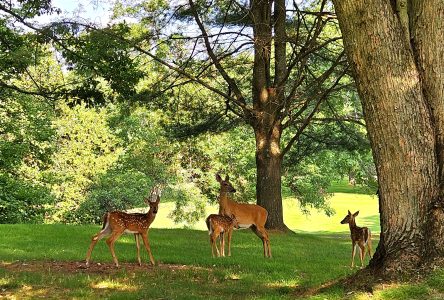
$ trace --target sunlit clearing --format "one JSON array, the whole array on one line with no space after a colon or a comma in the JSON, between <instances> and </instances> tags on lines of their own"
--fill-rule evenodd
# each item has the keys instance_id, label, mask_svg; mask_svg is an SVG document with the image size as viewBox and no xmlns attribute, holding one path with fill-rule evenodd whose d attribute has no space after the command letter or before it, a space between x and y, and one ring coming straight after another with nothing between
<instances>
[{"instance_id":1,"label":"sunlit clearing","mask_svg":"<svg viewBox=\"0 0 444 300\"><path fill-rule=\"evenodd\" d=\"M8 278L0 278L0 286L5 286L10 284L11 282L12 281Z\"/></svg>"},{"instance_id":2,"label":"sunlit clearing","mask_svg":"<svg viewBox=\"0 0 444 300\"><path fill-rule=\"evenodd\" d=\"M363 300L374 299L372 294L366 293L359 293L354 296L356 297L353 297L353 299L358 300Z\"/></svg>"},{"instance_id":3,"label":"sunlit clearing","mask_svg":"<svg viewBox=\"0 0 444 300\"><path fill-rule=\"evenodd\" d=\"M37 288L27 285L23 285L16 294L21 296L17 298L10 298L12 299L31 298L43 298L49 294L49 290L46 288Z\"/></svg>"},{"instance_id":4,"label":"sunlit clearing","mask_svg":"<svg viewBox=\"0 0 444 300\"><path fill-rule=\"evenodd\" d=\"M133 291L137 290L137 287L133 286L134 285L125 284L117 282L110 280L106 280L91 284L91 287L95 289L110 289L124 291Z\"/></svg>"},{"instance_id":5,"label":"sunlit clearing","mask_svg":"<svg viewBox=\"0 0 444 300\"><path fill-rule=\"evenodd\" d=\"M234 280L240 280L241 278L242 277L238 274L234 273L230 273L229 275L228 273L226 277L225 275L225 279Z\"/></svg>"},{"instance_id":6,"label":"sunlit clearing","mask_svg":"<svg viewBox=\"0 0 444 300\"><path fill-rule=\"evenodd\" d=\"M300 283L298 279L294 279L290 280L281 280L273 282L268 283L267 286L271 288L285 288L283 287L293 288L298 287Z\"/></svg>"}]
</instances>

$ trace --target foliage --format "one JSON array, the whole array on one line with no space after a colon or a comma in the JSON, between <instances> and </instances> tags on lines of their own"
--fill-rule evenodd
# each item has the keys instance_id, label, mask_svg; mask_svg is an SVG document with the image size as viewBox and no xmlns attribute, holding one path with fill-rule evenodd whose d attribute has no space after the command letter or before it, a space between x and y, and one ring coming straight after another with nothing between
<instances>
[{"instance_id":1,"label":"foliage","mask_svg":"<svg viewBox=\"0 0 444 300\"><path fill-rule=\"evenodd\" d=\"M156 184L166 184L167 178L168 163L170 155L168 155L169 147L167 140L162 138L160 128L156 120L157 113L151 113L141 108L136 109L127 115L115 107L109 113L108 118L114 138L118 140L122 149L116 161L102 174L98 174L88 188L85 194L85 200L76 210L71 212L72 219L80 223L94 223L101 222L101 217L106 211L117 210L123 210L136 207L145 207L146 205L143 201L144 197L148 196L150 189Z\"/></svg>"},{"instance_id":2,"label":"foliage","mask_svg":"<svg viewBox=\"0 0 444 300\"><path fill-rule=\"evenodd\" d=\"M72 211L77 209L85 200L86 192L97 176L103 174L115 163L122 152L122 148L118 145L118 140L112 133L107 125L106 116L106 109L89 109L84 106L76 106L72 108L63 103L58 106L60 117L55 121L54 125L57 131L57 150L54 154L53 158L54 162L51 169L51 174L54 181L52 188L54 194L57 199L57 203L51 218L54 221L76 221L69 218Z\"/></svg>"},{"instance_id":3,"label":"foliage","mask_svg":"<svg viewBox=\"0 0 444 300\"><path fill-rule=\"evenodd\" d=\"M0 69L1 97L19 97L20 106L27 107L19 114L30 121L30 126L21 121L0 123L5 128L0 145L0 166L9 182L26 183L40 191L42 201L48 203L47 220L51 222L99 222L104 210L143 206L143 198L154 183L165 183L165 197L176 202L177 207L172 216L176 221L191 224L203 216L206 204L217 202L218 185L214 178L215 173L229 174L238 192L233 196L239 202L256 202L256 174L254 133L244 122L245 115L228 100L204 88L201 84L153 60L153 56L185 71L231 97L233 92L218 74L199 43L189 36L188 23L193 22L190 11L184 6L177 11L169 1L119 1L115 3L113 24L103 28L96 28L91 24L70 20L59 21L42 26L28 21L33 16L56 11L49 1L27 0L1 4L0 28L10 42L0 41L2 59ZM321 104L315 118L286 155L283 164L283 183L297 196L304 212L312 206L329 212L327 188L331 181L352 173L358 183L367 183L373 171L365 133L355 124L339 120L342 115L359 122L360 106L349 78L345 77L338 88ZM315 103L308 101L315 94L316 86L327 88L333 80L317 81L332 65L333 54L342 51L342 45L334 39L316 55L307 55L307 66L301 69L306 79L297 89L294 99L296 108L316 109ZM222 57L228 75L233 78L244 95L251 94L252 67L252 44L246 41L239 50L227 55L235 47L241 46L242 39L230 44L215 37L210 40L216 44L215 52ZM210 7L206 1L197 1L197 8L212 34L217 28L227 40L233 38L222 31L252 27L250 18L238 19L244 12L244 2L237 4L218 0ZM297 17L288 15L287 32L296 53L303 48L301 43L309 38L309 28L317 19L311 14L303 16L306 27L297 28ZM288 116L281 148L288 143L308 116L304 113ZM323 42L339 35L336 22L329 19L320 37ZM12 116L15 104L7 101L4 107ZM291 72L289 82L297 82L299 74ZM136 18L139 22L119 22L126 17ZM22 142L21 132L27 132L28 140ZM318 9L316 5L303 5L304 9ZM253 100L246 95L246 102L249 106ZM48 205L54 197L56 205ZM18 135L9 141L11 135Z\"/></svg>"},{"instance_id":4,"label":"foliage","mask_svg":"<svg viewBox=\"0 0 444 300\"><path fill-rule=\"evenodd\" d=\"M20 178L13 177L3 173L0 173L0 223L40 223L44 220L47 209L47 205L53 203L54 199L47 188L40 184L27 181Z\"/></svg>"},{"instance_id":5,"label":"foliage","mask_svg":"<svg viewBox=\"0 0 444 300\"><path fill-rule=\"evenodd\" d=\"M53 114L51 107L42 99L15 93L3 92L0 99L0 219L0 223L38 222L43 220L45 213L45 205L53 202L53 198L45 185L45 180L43 172L49 166L53 149L53 131L51 127L51 121Z\"/></svg>"},{"instance_id":6,"label":"foliage","mask_svg":"<svg viewBox=\"0 0 444 300\"><path fill-rule=\"evenodd\" d=\"M78 37L72 37L70 32L80 30L78 23L71 23L69 24L57 24L54 30L61 31L66 38L70 40L70 47L59 47L66 61L68 69L74 70L77 76L83 83L78 87L70 92L73 97L78 98L86 102L97 104L103 104L111 100L116 97L122 100L129 101L135 94L135 87L143 75L143 71L138 68L138 60L134 58L127 43L121 40L130 33L130 28L124 23L109 26L109 27L96 30L89 30L87 26L86 32L80 32ZM115 94L104 94L100 83L103 78L107 85Z\"/></svg>"}]
</instances>

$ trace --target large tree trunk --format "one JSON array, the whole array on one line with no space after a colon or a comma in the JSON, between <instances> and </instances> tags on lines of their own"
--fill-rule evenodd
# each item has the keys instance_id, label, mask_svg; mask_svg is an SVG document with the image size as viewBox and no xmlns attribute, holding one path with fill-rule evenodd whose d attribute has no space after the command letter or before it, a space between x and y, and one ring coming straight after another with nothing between
<instances>
[{"instance_id":1,"label":"large tree trunk","mask_svg":"<svg viewBox=\"0 0 444 300\"><path fill-rule=\"evenodd\" d=\"M255 131L256 143L256 155L257 177L256 194L257 192L257 204L265 208L269 213L266 225L266 228L278 230L286 230L287 228L284 223L283 218L283 214L281 190L281 170L282 158L279 145L280 145L281 130L278 125L274 127L271 133L263 131L263 128L259 128Z\"/></svg>"},{"instance_id":2,"label":"large tree trunk","mask_svg":"<svg viewBox=\"0 0 444 300\"><path fill-rule=\"evenodd\" d=\"M285 39L285 2L278 0L279 6L275 7L275 14L276 22L273 22L271 10L273 1L263 0L252 1L251 9L255 41L254 48L254 58L252 94L254 109L257 113L252 123L255 133L256 143L257 183L256 188L257 204L268 210L268 216L266 227L270 229L283 230L287 229L283 221L282 199L281 192L281 171L282 157L280 147L280 142L282 130L279 117L280 106L284 100L284 78L286 70ZM273 23L275 27L276 36L275 51L276 55L275 62L275 79L273 84L271 76L271 52Z\"/></svg>"},{"instance_id":3,"label":"large tree trunk","mask_svg":"<svg viewBox=\"0 0 444 300\"><path fill-rule=\"evenodd\" d=\"M444 155L444 48L442 44L444 40L444 1L440 0L425 1L416 0L408 2L411 7L408 8L411 15L410 30L413 50L421 77L423 86L423 92L429 106L434 126L436 138L436 154L438 161L440 188L439 196L433 204L431 209L427 239L429 243L428 247L429 257L444 255Z\"/></svg>"},{"instance_id":4,"label":"large tree trunk","mask_svg":"<svg viewBox=\"0 0 444 300\"><path fill-rule=\"evenodd\" d=\"M410 46L405 30L405 24L397 14L397 8L388 0L333 0L343 35L346 51L353 68L358 89L362 103L379 179L381 223L381 239L370 266L376 268L387 274L409 271L418 267L427 257L428 233L431 225L428 220L430 209L437 197L439 188L437 156L435 150L435 135L433 119L430 113L424 86L417 64L418 59Z\"/></svg>"}]
</instances>

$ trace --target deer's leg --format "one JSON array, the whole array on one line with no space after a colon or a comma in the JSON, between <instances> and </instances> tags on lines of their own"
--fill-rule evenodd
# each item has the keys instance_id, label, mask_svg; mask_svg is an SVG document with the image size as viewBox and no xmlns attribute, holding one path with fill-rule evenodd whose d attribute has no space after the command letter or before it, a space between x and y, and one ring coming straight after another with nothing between
<instances>
[{"instance_id":1,"label":"deer's leg","mask_svg":"<svg viewBox=\"0 0 444 300\"><path fill-rule=\"evenodd\" d=\"M216 241L220 234L220 232L219 231L215 229L212 233L210 239L211 239L212 249L212 254L215 248L217 257L221 256L220 255L219 248L217 247L217 243ZM213 256L214 258L214 253Z\"/></svg>"},{"instance_id":2,"label":"deer's leg","mask_svg":"<svg viewBox=\"0 0 444 300\"><path fill-rule=\"evenodd\" d=\"M352 257L351 268L355 267L354 266L355 249L357 247L355 247L356 245L354 241L352 243Z\"/></svg>"},{"instance_id":3,"label":"deer's leg","mask_svg":"<svg viewBox=\"0 0 444 300\"><path fill-rule=\"evenodd\" d=\"M115 242L123 233L123 231L114 231L111 235L106 241L107 244L111 252L113 258L114 264L115 262L116 267L120 267L119 266L118 260L115 254L114 247Z\"/></svg>"},{"instance_id":4,"label":"deer's leg","mask_svg":"<svg viewBox=\"0 0 444 300\"><path fill-rule=\"evenodd\" d=\"M214 248L215 241L212 233L210 236L210 242L212 254L212 257L215 257L215 253Z\"/></svg>"},{"instance_id":5,"label":"deer's leg","mask_svg":"<svg viewBox=\"0 0 444 300\"><path fill-rule=\"evenodd\" d=\"M137 252L138 263L140 267L142 265L141 262L140 251L139 234L137 233L134 234L136 244Z\"/></svg>"},{"instance_id":6,"label":"deer's leg","mask_svg":"<svg viewBox=\"0 0 444 300\"><path fill-rule=\"evenodd\" d=\"M98 241L100 240L109 233L109 229L110 228L106 227L105 228L95 235L92 238L89 248L87 252L86 259L86 266L89 266L90 257L93 250Z\"/></svg>"},{"instance_id":7,"label":"deer's leg","mask_svg":"<svg viewBox=\"0 0 444 300\"><path fill-rule=\"evenodd\" d=\"M262 240L263 244L264 253L264 257L271 257L271 251L268 234L266 230L263 226L258 226L254 225L251 227L254 233Z\"/></svg>"},{"instance_id":8,"label":"deer's leg","mask_svg":"<svg viewBox=\"0 0 444 300\"><path fill-rule=\"evenodd\" d=\"M228 237L228 256L231 256L231 241L233 229L230 229L230 231L229 229L227 233Z\"/></svg>"},{"instance_id":9,"label":"deer's leg","mask_svg":"<svg viewBox=\"0 0 444 300\"><path fill-rule=\"evenodd\" d=\"M221 250L220 250L222 258L223 257L225 257L225 232L221 232L220 235L220 246Z\"/></svg>"},{"instance_id":10,"label":"deer's leg","mask_svg":"<svg viewBox=\"0 0 444 300\"><path fill-rule=\"evenodd\" d=\"M155 262L151 252L150 245L148 239L147 233L141 233L144 244L147 251L149 255L151 264L154 266L155 264Z\"/></svg>"},{"instance_id":11,"label":"deer's leg","mask_svg":"<svg viewBox=\"0 0 444 300\"><path fill-rule=\"evenodd\" d=\"M364 266L365 249L365 244L363 243L358 243L359 248L360 252L359 255L360 253L361 268L365 267Z\"/></svg>"}]
</instances>

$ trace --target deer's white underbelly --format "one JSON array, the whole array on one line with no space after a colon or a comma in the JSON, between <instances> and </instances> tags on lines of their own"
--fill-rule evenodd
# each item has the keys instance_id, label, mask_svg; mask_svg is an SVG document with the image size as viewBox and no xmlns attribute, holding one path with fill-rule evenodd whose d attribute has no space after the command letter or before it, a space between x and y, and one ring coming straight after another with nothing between
<instances>
[{"instance_id":1,"label":"deer's white underbelly","mask_svg":"<svg viewBox=\"0 0 444 300\"><path fill-rule=\"evenodd\" d=\"M239 224L240 229L244 229L249 228L254 224Z\"/></svg>"},{"instance_id":2,"label":"deer's white underbelly","mask_svg":"<svg viewBox=\"0 0 444 300\"><path fill-rule=\"evenodd\" d=\"M129 234L138 233L138 231L132 231L127 229L123 232Z\"/></svg>"}]
</instances>

